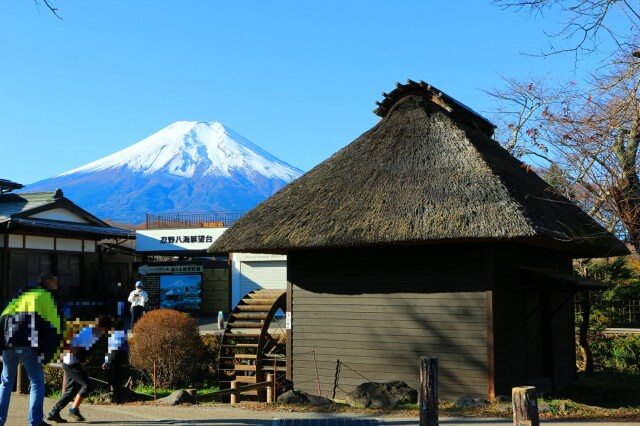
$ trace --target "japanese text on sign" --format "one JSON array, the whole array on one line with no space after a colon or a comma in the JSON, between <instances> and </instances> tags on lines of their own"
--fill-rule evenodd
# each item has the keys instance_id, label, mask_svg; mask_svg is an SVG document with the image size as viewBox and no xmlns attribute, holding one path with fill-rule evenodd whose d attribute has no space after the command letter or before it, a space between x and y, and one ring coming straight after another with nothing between
<instances>
[{"instance_id":1,"label":"japanese text on sign","mask_svg":"<svg viewBox=\"0 0 640 426\"><path fill-rule=\"evenodd\" d=\"M212 243L214 238L210 235L196 235L190 236L186 235L184 236L161 236L160 241L161 244L191 243L195 244L196 243Z\"/></svg>"}]
</instances>

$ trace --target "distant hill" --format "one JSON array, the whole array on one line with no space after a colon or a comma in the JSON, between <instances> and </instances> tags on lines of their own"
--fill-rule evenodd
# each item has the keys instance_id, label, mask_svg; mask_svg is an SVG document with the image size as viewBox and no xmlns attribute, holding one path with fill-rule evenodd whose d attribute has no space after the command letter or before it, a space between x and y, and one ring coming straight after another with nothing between
<instances>
[{"instance_id":1,"label":"distant hill","mask_svg":"<svg viewBox=\"0 0 640 426\"><path fill-rule=\"evenodd\" d=\"M66 197L101 219L132 224L143 222L147 213L235 211L249 210L288 183L301 175L302 171L278 159L219 122L183 122L174 123L141 141L109 156L51 178L26 185L22 192L51 191L61 187Z\"/></svg>"}]
</instances>

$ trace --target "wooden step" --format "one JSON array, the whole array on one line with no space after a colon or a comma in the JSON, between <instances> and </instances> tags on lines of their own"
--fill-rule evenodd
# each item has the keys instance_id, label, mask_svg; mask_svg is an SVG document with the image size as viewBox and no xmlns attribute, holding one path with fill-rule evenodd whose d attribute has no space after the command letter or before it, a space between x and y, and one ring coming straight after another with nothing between
<instances>
[{"instance_id":1,"label":"wooden step","mask_svg":"<svg viewBox=\"0 0 640 426\"><path fill-rule=\"evenodd\" d=\"M255 339L259 337L261 333L253 333L247 332L253 329L241 329L246 332L241 332L231 333L232 332L225 333L224 338L225 344L230 340L246 340ZM235 330L240 331L240 328Z\"/></svg>"},{"instance_id":2,"label":"wooden step","mask_svg":"<svg viewBox=\"0 0 640 426\"><path fill-rule=\"evenodd\" d=\"M237 371L244 371L255 372L256 370L256 365L239 364L235 364L234 366L234 370Z\"/></svg>"},{"instance_id":3,"label":"wooden step","mask_svg":"<svg viewBox=\"0 0 640 426\"><path fill-rule=\"evenodd\" d=\"M235 353L237 354L234 354L233 358L238 359L250 359L254 360L257 359L257 355L255 354L241 354Z\"/></svg>"},{"instance_id":4,"label":"wooden step","mask_svg":"<svg viewBox=\"0 0 640 426\"><path fill-rule=\"evenodd\" d=\"M272 298L276 299L283 293L276 291L261 291L259 292L255 292L247 294L243 299L250 298Z\"/></svg>"},{"instance_id":5,"label":"wooden step","mask_svg":"<svg viewBox=\"0 0 640 426\"><path fill-rule=\"evenodd\" d=\"M244 313L233 313L232 312L231 317L236 319L237 320L263 320L267 319L268 315L269 314L250 313L246 313L242 312Z\"/></svg>"},{"instance_id":6,"label":"wooden step","mask_svg":"<svg viewBox=\"0 0 640 426\"><path fill-rule=\"evenodd\" d=\"M271 307L275 301L275 299L265 298L258 298L254 299L243 299L239 302L238 306L247 305L263 305Z\"/></svg>"},{"instance_id":7,"label":"wooden step","mask_svg":"<svg viewBox=\"0 0 640 426\"><path fill-rule=\"evenodd\" d=\"M222 347L225 348L233 348L233 347L237 348L256 349L257 349L258 345L259 344L240 343L238 344L223 344Z\"/></svg>"},{"instance_id":8,"label":"wooden step","mask_svg":"<svg viewBox=\"0 0 640 426\"><path fill-rule=\"evenodd\" d=\"M234 379L238 382L241 383L257 383L257 381L256 376L238 376Z\"/></svg>"},{"instance_id":9,"label":"wooden step","mask_svg":"<svg viewBox=\"0 0 640 426\"><path fill-rule=\"evenodd\" d=\"M229 329L238 328L252 328L261 329L263 325L263 322L230 322L226 325Z\"/></svg>"},{"instance_id":10,"label":"wooden step","mask_svg":"<svg viewBox=\"0 0 640 426\"><path fill-rule=\"evenodd\" d=\"M245 305L237 305L236 308L238 311L245 312L269 312L272 306L273 305L263 304L247 304Z\"/></svg>"}]
</instances>

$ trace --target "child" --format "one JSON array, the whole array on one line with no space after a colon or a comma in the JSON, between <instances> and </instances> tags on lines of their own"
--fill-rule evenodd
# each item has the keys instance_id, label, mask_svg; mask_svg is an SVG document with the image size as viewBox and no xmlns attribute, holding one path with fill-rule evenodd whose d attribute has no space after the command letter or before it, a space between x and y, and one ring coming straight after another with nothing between
<instances>
[{"instance_id":1,"label":"child","mask_svg":"<svg viewBox=\"0 0 640 426\"><path fill-rule=\"evenodd\" d=\"M86 421L80 412L79 407L83 399L88 395L92 388L88 375L83 367L83 363L85 363L88 350L95 344L108 326L106 317L100 317L96 324L92 324L82 329L73 337L69 343L69 348L64 352L62 365L66 379L66 383L61 397L56 403L49 413L47 420L62 423L68 422L60 416L60 411L73 400L73 404L69 412L70 417L77 421Z\"/></svg>"}]
</instances>

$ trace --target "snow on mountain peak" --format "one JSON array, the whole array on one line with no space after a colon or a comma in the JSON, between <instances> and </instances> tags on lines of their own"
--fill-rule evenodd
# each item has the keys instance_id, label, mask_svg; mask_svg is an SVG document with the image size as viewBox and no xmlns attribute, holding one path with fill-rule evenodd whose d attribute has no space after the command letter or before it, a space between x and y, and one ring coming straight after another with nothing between
<instances>
[{"instance_id":1,"label":"snow on mountain peak","mask_svg":"<svg viewBox=\"0 0 640 426\"><path fill-rule=\"evenodd\" d=\"M286 164L234 131L218 122L200 122L180 121L172 124L135 144L108 156L59 175L63 176L78 173L87 173L126 166L133 172L148 175L160 171L190 179L197 173L203 176L210 175L230 176L232 171L246 169L252 170L268 178L276 178L290 181L300 176L303 172Z\"/></svg>"}]
</instances>

